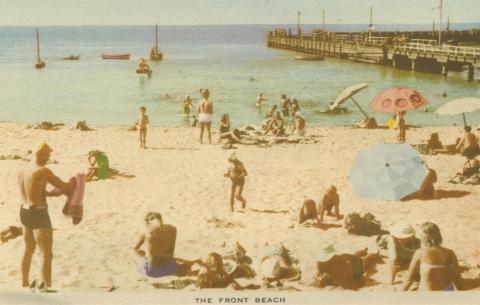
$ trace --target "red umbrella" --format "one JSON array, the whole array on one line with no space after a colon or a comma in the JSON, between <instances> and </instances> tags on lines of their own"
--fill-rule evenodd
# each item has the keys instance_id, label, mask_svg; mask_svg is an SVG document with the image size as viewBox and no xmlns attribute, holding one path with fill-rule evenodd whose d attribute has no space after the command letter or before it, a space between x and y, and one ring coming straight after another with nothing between
<instances>
[{"instance_id":1,"label":"red umbrella","mask_svg":"<svg viewBox=\"0 0 480 305\"><path fill-rule=\"evenodd\" d=\"M373 110L379 112L397 113L403 111L415 110L429 102L426 99L420 95L420 93L413 89L405 87L395 87L393 88L387 89L382 92L374 98L371 104Z\"/></svg>"}]
</instances>

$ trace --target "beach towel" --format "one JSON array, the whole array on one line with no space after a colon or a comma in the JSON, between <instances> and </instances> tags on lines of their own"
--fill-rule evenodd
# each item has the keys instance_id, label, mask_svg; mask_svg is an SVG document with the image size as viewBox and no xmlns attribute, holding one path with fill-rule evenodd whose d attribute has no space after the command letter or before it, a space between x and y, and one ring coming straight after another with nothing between
<instances>
[{"instance_id":1,"label":"beach towel","mask_svg":"<svg viewBox=\"0 0 480 305\"><path fill-rule=\"evenodd\" d=\"M76 225L81 222L83 215L83 199L85 187L85 180L86 182L85 174L80 173L69 179L70 181L75 180L76 186L73 192L69 195L67 195L67 199L62 211L65 216L72 218L72 224ZM60 189L56 188L52 191L54 192Z\"/></svg>"}]
</instances>

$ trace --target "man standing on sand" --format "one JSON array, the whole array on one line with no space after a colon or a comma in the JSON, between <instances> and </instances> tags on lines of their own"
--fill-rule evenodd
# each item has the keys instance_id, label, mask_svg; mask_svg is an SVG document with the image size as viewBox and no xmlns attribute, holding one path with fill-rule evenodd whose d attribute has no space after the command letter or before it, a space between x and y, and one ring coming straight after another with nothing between
<instances>
[{"instance_id":1,"label":"man standing on sand","mask_svg":"<svg viewBox=\"0 0 480 305\"><path fill-rule=\"evenodd\" d=\"M209 98L210 94L208 89L206 89L202 91L202 96L203 98L198 108L199 115L200 129L201 127L200 134L200 143L203 144L203 135L205 127L206 127L208 134L209 143L211 144L211 125L213 109L213 105Z\"/></svg>"},{"instance_id":2,"label":"man standing on sand","mask_svg":"<svg viewBox=\"0 0 480 305\"><path fill-rule=\"evenodd\" d=\"M21 171L18 177L18 182L23 201L20 210L20 219L23 226L23 236L25 244L25 249L21 264L22 280L22 287L29 287L29 273L32 257L34 253L37 244L43 260L41 269L42 281L38 287L43 291L47 291L48 287L51 287L51 273L52 251L53 238L51 221L48 212L48 208L46 196L55 196L46 190L47 183L59 189L65 194L69 194L74 189L75 185L67 184L53 174L51 170L45 166L49 160L52 149L45 143L39 146L35 154L36 162L34 166ZM36 287L36 282L34 281L31 286Z\"/></svg>"},{"instance_id":3,"label":"man standing on sand","mask_svg":"<svg viewBox=\"0 0 480 305\"><path fill-rule=\"evenodd\" d=\"M144 113L146 113L146 109L143 105L141 108L140 106L140 115L138 121L140 140L140 148L146 148L146 142L147 126L149 123L149 119L147 115Z\"/></svg>"}]
</instances>

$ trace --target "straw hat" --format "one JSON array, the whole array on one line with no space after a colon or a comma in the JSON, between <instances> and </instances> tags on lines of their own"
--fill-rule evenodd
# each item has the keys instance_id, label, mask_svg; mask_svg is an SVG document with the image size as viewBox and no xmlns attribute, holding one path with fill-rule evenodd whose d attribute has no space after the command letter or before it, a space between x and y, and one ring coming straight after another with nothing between
<instances>
[{"instance_id":1,"label":"straw hat","mask_svg":"<svg viewBox=\"0 0 480 305\"><path fill-rule=\"evenodd\" d=\"M324 262L329 260L334 256L340 254L333 246L332 244L331 244L326 247L322 249L318 256L318 261Z\"/></svg>"},{"instance_id":2,"label":"straw hat","mask_svg":"<svg viewBox=\"0 0 480 305\"><path fill-rule=\"evenodd\" d=\"M281 258L277 256L275 257L270 257L266 259L261 263L260 270L261 274L266 278L273 279L278 277L281 273L281 261L280 263Z\"/></svg>"},{"instance_id":3,"label":"straw hat","mask_svg":"<svg viewBox=\"0 0 480 305\"><path fill-rule=\"evenodd\" d=\"M400 221L396 223L390 228L390 233L394 238L403 239L415 236L415 231L412 226L408 223L403 221Z\"/></svg>"}]
</instances>

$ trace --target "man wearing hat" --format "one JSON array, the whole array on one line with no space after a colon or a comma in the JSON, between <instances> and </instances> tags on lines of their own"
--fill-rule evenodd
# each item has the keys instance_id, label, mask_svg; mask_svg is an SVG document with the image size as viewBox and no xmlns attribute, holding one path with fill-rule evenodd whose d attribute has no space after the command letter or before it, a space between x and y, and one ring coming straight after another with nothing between
<instances>
[{"instance_id":1,"label":"man wearing hat","mask_svg":"<svg viewBox=\"0 0 480 305\"><path fill-rule=\"evenodd\" d=\"M21 171L19 175L18 180L20 191L23 201L20 211L20 219L23 226L23 235L25 243L25 249L21 264L22 280L22 287L29 287L29 273L32 257L37 244L43 260L41 269L42 271L42 282L39 287L45 289L51 286L51 272L52 250L53 237L52 232L52 227L48 211L48 207L46 197L55 195L46 190L47 183L59 189L65 194L71 193L75 186L64 182L59 178L53 174L51 170L45 166L49 160L52 150L46 143L42 143L37 149L35 153L35 164L32 166Z\"/></svg>"},{"instance_id":2,"label":"man wearing hat","mask_svg":"<svg viewBox=\"0 0 480 305\"><path fill-rule=\"evenodd\" d=\"M403 221L399 221L390 228L390 236L388 246L388 251L391 268L391 284L393 285L395 281L396 272L407 269L416 250L420 248L421 243L419 239L415 237L415 231L409 223Z\"/></svg>"}]
</instances>

